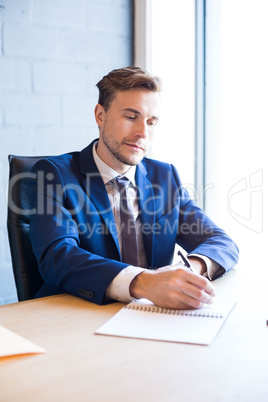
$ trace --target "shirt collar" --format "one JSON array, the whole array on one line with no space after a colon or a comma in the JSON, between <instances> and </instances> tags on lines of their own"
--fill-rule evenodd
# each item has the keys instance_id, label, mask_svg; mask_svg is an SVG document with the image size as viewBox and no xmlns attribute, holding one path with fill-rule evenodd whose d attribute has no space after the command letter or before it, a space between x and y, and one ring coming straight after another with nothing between
<instances>
[{"instance_id":1,"label":"shirt collar","mask_svg":"<svg viewBox=\"0 0 268 402\"><path fill-rule=\"evenodd\" d=\"M94 146L93 147L93 158L96 165L98 169L104 183L105 184L119 175L121 176L121 175L108 165L101 159L97 153L97 146L98 142L95 142ZM136 186L135 176L136 170L136 166L131 166L123 176L129 179L133 186Z\"/></svg>"}]
</instances>

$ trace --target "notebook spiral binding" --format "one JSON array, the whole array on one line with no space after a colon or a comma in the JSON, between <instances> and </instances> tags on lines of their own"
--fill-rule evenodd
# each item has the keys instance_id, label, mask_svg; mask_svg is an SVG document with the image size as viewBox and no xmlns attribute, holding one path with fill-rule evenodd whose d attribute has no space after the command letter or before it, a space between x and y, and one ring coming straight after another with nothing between
<instances>
[{"instance_id":1,"label":"notebook spiral binding","mask_svg":"<svg viewBox=\"0 0 268 402\"><path fill-rule=\"evenodd\" d=\"M197 310L179 310L166 308L162 308L157 306L153 306L135 305L130 304L124 307L126 309L137 310L141 311L157 313L162 314L177 315L181 316L198 317L219 318L224 318L224 317L221 313L213 311Z\"/></svg>"}]
</instances>

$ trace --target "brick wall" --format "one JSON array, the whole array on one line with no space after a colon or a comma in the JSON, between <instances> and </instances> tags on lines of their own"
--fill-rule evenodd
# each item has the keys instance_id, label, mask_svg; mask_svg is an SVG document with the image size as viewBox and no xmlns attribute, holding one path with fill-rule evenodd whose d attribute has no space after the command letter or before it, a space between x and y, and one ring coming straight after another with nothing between
<instances>
[{"instance_id":1,"label":"brick wall","mask_svg":"<svg viewBox=\"0 0 268 402\"><path fill-rule=\"evenodd\" d=\"M6 230L6 192L8 173L7 154L30 155L52 155L81 149L98 135L93 112L97 99L96 82L111 69L131 64L133 60L133 48L132 27L133 9L132 0L0 0L0 191L0 304L17 301Z\"/></svg>"}]
</instances>

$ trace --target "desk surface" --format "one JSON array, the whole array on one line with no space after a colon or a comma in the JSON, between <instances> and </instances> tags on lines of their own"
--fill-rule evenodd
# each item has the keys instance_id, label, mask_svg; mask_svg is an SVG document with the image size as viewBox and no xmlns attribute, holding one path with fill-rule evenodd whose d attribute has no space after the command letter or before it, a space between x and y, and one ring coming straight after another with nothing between
<instances>
[{"instance_id":1,"label":"desk surface","mask_svg":"<svg viewBox=\"0 0 268 402\"><path fill-rule=\"evenodd\" d=\"M264 310L251 303L246 303L246 299L240 294L240 300L211 346L203 346L94 335L94 331L120 309L123 305L119 303L102 306L98 306L78 298L66 294L3 306L0 309L0 324L46 349L46 354L16 356L0 358L0 401L46 402L62 400L69 401L98 401L134 402L204 401L208 402L247 401L267 401L268 391L268 330ZM230 284L235 285L231 274L217 281L221 292L231 292Z\"/></svg>"}]
</instances>

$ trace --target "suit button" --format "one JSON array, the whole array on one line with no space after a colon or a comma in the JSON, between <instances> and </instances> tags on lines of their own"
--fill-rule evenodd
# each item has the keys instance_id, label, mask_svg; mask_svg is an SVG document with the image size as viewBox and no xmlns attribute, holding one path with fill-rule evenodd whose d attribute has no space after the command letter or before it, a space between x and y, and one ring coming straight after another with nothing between
<instances>
[{"instance_id":1,"label":"suit button","mask_svg":"<svg viewBox=\"0 0 268 402\"><path fill-rule=\"evenodd\" d=\"M81 288L79 291L79 294L83 297L89 299L93 299L95 297L95 293L92 291Z\"/></svg>"}]
</instances>

